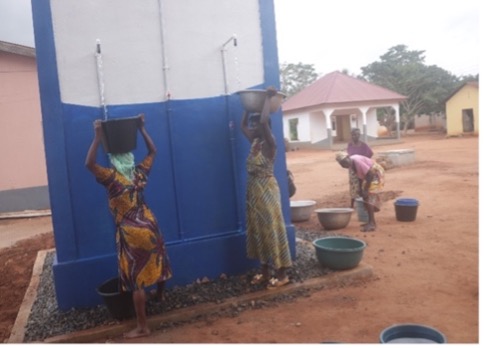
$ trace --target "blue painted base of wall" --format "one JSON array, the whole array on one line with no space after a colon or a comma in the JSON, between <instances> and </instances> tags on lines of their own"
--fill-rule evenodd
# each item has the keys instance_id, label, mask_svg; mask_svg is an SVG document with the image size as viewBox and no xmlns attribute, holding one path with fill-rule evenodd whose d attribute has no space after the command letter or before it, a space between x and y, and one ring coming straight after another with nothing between
<instances>
[{"instance_id":1,"label":"blue painted base of wall","mask_svg":"<svg viewBox=\"0 0 485 348\"><path fill-rule=\"evenodd\" d=\"M246 233L237 232L228 236L174 244L167 246L173 272L173 277L167 283L167 289L176 285L181 286L192 283L198 278L207 277L211 279L218 278L223 272L228 276L242 274L251 269L260 266L256 260L249 260L246 256ZM89 308L103 303L101 297L96 293L96 288L109 278L117 276L117 258L115 254L100 257L60 263L55 258L53 268L56 293L58 306L61 312L73 308ZM293 225L286 225L290 251L294 260L296 256L295 237L295 230Z\"/></svg>"}]
</instances>

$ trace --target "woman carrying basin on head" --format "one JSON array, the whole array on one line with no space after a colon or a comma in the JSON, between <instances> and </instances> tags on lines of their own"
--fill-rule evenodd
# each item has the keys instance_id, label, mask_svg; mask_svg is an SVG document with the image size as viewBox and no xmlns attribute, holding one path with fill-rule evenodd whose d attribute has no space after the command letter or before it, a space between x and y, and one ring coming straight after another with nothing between
<instances>
[{"instance_id":1,"label":"woman carrying basin on head","mask_svg":"<svg viewBox=\"0 0 485 348\"><path fill-rule=\"evenodd\" d=\"M132 338L149 335L150 331L147 324L146 315L146 299L145 288L157 284L157 298L162 300L164 282L173 276L163 239L156 218L145 202L143 193L156 151L155 145L146 130L144 117L142 114L139 120L139 130L142 135L146 145L148 153L142 162L135 166L133 153L109 154L112 168L105 168L96 163L96 153L102 138L101 120L95 121L94 126L95 136L87 154L85 165L95 176L97 181L106 188L108 193L109 207L113 215L116 226L116 242L118 257L118 268L123 290L133 292L133 299L137 320L137 327L124 335L128 338Z\"/></svg>"},{"instance_id":2,"label":"woman carrying basin on head","mask_svg":"<svg viewBox=\"0 0 485 348\"><path fill-rule=\"evenodd\" d=\"M248 176L247 180L246 197L247 245L247 254L249 258L259 260L261 267L261 274L257 274L252 280L252 284L268 283L268 288L272 289L289 283L290 281L286 273L287 269L292 266L285 225L282 212L279 186L273 174L273 170L276 153L276 143L270 127L270 100L277 92L273 87L267 88L267 93L261 114L249 114L245 110L241 124L241 130L252 145L246 163ZM276 272L275 278L271 278L271 265Z\"/></svg>"}]
</instances>

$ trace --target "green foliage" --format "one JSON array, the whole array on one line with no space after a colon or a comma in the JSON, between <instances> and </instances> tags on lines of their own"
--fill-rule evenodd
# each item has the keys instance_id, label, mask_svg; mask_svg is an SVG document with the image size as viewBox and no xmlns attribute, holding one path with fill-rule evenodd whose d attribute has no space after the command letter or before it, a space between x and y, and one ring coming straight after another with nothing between
<instances>
[{"instance_id":1,"label":"green foliage","mask_svg":"<svg viewBox=\"0 0 485 348\"><path fill-rule=\"evenodd\" d=\"M314 64L304 64L300 62L296 64L290 63L283 63L280 67L280 77L281 91L287 95L288 98L295 94L302 90L317 79L318 75L315 71Z\"/></svg>"},{"instance_id":2,"label":"green foliage","mask_svg":"<svg viewBox=\"0 0 485 348\"><path fill-rule=\"evenodd\" d=\"M407 97L407 99L400 104L400 114L401 118L404 123L404 131L408 128L415 115L436 113L443 112L445 108L444 100L462 83L460 79L441 68L437 67L436 65L430 66L425 65L424 60L425 60L424 51L414 51L408 50L406 45L397 45L389 49L388 52L380 57L380 61L371 63L367 66L362 68L362 77L368 81L394 91Z\"/></svg>"}]
</instances>

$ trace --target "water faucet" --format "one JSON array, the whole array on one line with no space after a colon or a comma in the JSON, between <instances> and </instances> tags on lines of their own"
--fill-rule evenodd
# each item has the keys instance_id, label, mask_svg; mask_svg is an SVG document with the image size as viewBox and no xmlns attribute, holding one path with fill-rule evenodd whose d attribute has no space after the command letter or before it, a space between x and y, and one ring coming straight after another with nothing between
<instances>
[{"instance_id":1,"label":"water faucet","mask_svg":"<svg viewBox=\"0 0 485 348\"><path fill-rule=\"evenodd\" d=\"M237 38L236 34L233 34L222 46L222 50L225 50L225 46L231 42L232 40L232 42L235 48L236 46L237 48Z\"/></svg>"}]
</instances>

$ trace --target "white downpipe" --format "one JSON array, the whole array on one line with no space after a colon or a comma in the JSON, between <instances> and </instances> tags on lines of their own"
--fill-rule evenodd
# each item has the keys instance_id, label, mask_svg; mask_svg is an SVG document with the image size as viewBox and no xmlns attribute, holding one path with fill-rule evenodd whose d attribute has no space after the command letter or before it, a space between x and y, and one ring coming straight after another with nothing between
<instances>
[{"instance_id":1,"label":"white downpipe","mask_svg":"<svg viewBox=\"0 0 485 348\"><path fill-rule=\"evenodd\" d=\"M360 110L362 114L363 126L364 142L367 142L367 137L368 139L367 132L367 113L370 108L368 107L360 107L359 110Z\"/></svg>"},{"instance_id":2,"label":"white downpipe","mask_svg":"<svg viewBox=\"0 0 485 348\"><path fill-rule=\"evenodd\" d=\"M107 108L105 100L105 90L103 70L102 56L100 39L96 39L96 49L95 54L97 70L98 87L99 91L100 98L100 102L103 109L104 120L107 120L108 116Z\"/></svg>"},{"instance_id":3,"label":"white downpipe","mask_svg":"<svg viewBox=\"0 0 485 348\"><path fill-rule=\"evenodd\" d=\"M226 50L227 52L226 46L232 41L234 46L237 46L237 38L236 34L234 34L221 46L222 66L223 70L224 88L224 94L227 95L229 94L228 80L227 76L226 57Z\"/></svg>"},{"instance_id":4,"label":"white downpipe","mask_svg":"<svg viewBox=\"0 0 485 348\"><path fill-rule=\"evenodd\" d=\"M165 100L170 99L171 95L170 94L168 76L169 65L168 65L166 53L165 48L165 30L164 26L163 13L162 0L158 0L159 10L160 30L161 42L162 62L163 86L165 93Z\"/></svg>"},{"instance_id":5,"label":"white downpipe","mask_svg":"<svg viewBox=\"0 0 485 348\"><path fill-rule=\"evenodd\" d=\"M325 108L327 109L323 109L322 111L324 114L326 120L327 128L327 137L329 144L330 149L333 145L332 128L331 117L335 109Z\"/></svg>"},{"instance_id":6,"label":"white downpipe","mask_svg":"<svg viewBox=\"0 0 485 348\"><path fill-rule=\"evenodd\" d=\"M400 139L400 113L399 104L395 104L391 106L394 108L396 116L396 129L397 139Z\"/></svg>"}]
</instances>

